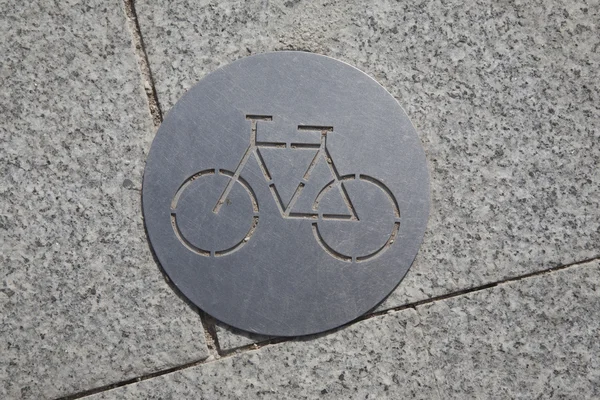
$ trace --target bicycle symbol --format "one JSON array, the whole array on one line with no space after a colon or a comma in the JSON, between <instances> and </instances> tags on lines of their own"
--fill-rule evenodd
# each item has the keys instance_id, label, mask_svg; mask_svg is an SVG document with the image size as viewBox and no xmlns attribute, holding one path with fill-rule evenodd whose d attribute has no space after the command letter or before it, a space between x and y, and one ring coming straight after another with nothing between
<instances>
[{"instance_id":1,"label":"bicycle symbol","mask_svg":"<svg viewBox=\"0 0 600 400\"><path fill-rule=\"evenodd\" d=\"M314 238L326 253L335 258L347 262L363 262L380 255L392 246L398 234L400 225L400 213L398 204L392 192L378 179L362 174L340 174L327 146L327 136L333 132L333 126L297 125L298 131L320 132L320 143L296 143L262 142L256 139L258 124L266 124L273 120L273 116L265 115L245 115L251 128L249 145L241 158L235 171L217 168L202 170L187 178L180 186L171 202L171 222L176 236L187 249L196 254L209 257L219 257L226 256L240 250L256 234L259 222L259 203L254 190L241 174L251 157L256 159L282 218L307 220L311 222ZM229 197L238 184L250 198L251 211L243 212L243 216L249 223L250 227L235 244L226 248L219 248L219 244L212 243L205 246L190 240L178 222L178 207L180 200L190 188L193 183L218 177L223 188L218 190L219 195L213 196L209 208L204 207L203 212L217 217L230 202ZM365 184L360 192L379 191L379 194L371 193L389 202L385 210L387 217L379 221L371 222L387 227L384 234L379 237L377 247L363 254L349 254L341 249L335 244L330 244L321 232L324 225L333 222L351 224L363 221L372 214L362 202L363 212L357 210L346 187L353 182L359 182ZM261 153L262 148L298 150L316 149L315 155L288 203L284 204L276 185ZM324 160L332 179L321 188L313 202L311 212L292 212L300 195L309 181L317 164ZM346 209L346 213L327 213L319 210L320 203L334 191L338 191ZM202 229L211 229L210 224L205 224ZM230 235L225 229L221 234ZM364 235L365 231L356 234Z\"/></svg>"}]
</instances>

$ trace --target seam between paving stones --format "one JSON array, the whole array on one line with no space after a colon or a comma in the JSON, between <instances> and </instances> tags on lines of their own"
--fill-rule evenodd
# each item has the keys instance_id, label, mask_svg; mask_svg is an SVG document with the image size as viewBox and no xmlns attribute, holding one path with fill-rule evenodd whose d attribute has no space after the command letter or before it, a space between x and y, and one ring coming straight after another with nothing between
<instances>
[{"instance_id":1,"label":"seam between paving stones","mask_svg":"<svg viewBox=\"0 0 600 400\"><path fill-rule=\"evenodd\" d=\"M439 381L432 364L433 357L431 353L431 350L428 346L427 350L427 354L428 364L429 371L433 379L433 381L435 385L437 396L439 400L442 400L443 398L441 395L440 386ZM417 312L417 317L420 321L421 317Z\"/></svg>"},{"instance_id":2,"label":"seam between paving stones","mask_svg":"<svg viewBox=\"0 0 600 400\"><path fill-rule=\"evenodd\" d=\"M135 56L138 62L139 69L147 98L149 109L155 128L158 128L162 122L162 112L158 101L158 97L142 35L135 7L134 0L123 0L124 10L134 49ZM220 358L220 351L216 329L216 325L214 319L191 304L190 305L196 309L200 317L205 335L205 339L209 353L208 359L216 359ZM153 251L154 262L158 263L156 256ZM169 284L170 282L165 274L165 278Z\"/></svg>"},{"instance_id":3,"label":"seam between paving stones","mask_svg":"<svg viewBox=\"0 0 600 400\"><path fill-rule=\"evenodd\" d=\"M134 47L134 52L138 61L138 65L141 75L148 103L150 113L155 127L158 128L162 122L162 112L159 105L157 93L151 71L150 66L140 28L138 19L134 4L134 0L123 0L125 14L128 27L132 37L132 43Z\"/></svg>"},{"instance_id":4,"label":"seam between paving stones","mask_svg":"<svg viewBox=\"0 0 600 400\"><path fill-rule=\"evenodd\" d=\"M434 369L432 361L433 359L430 348L426 346L425 352L426 362L426 368L429 373L433 379L433 383L435 384L436 396L434 396L436 400L443 400L443 397L441 396L440 385ZM418 322L418 326L415 328L419 330L421 339L425 339L422 322L422 318L421 314L417 311L415 311L415 316ZM423 344L425 347L425 340L423 340Z\"/></svg>"},{"instance_id":5,"label":"seam between paving stones","mask_svg":"<svg viewBox=\"0 0 600 400\"><path fill-rule=\"evenodd\" d=\"M205 341L210 353L208 358L203 361L216 360L221 358L221 351L218 339L216 328L216 322L214 318L202 310L198 309L203 326L204 331L205 335Z\"/></svg>"},{"instance_id":6,"label":"seam between paving stones","mask_svg":"<svg viewBox=\"0 0 600 400\"><path fill-rule=\"evenodd\" d=\"M56 400L72 400L79 399L96 394L143 381L183 370L197 366L214 362L222 359L257 350L261 348L287 342L291 342L295 340L304 341L315 339L336 332L356 323L384 315L402 311L408 309L416 309L420 306L452 298L459 297L486 290L502 285L518 281L545 275L581 266L596 261L600 260L600 256L591 258L536 272L526 274L463 290L404 305L363 316L334 330L306 337L284 337L276 338L223 352L219 352L219 357L210 357L206 359L199 360L131 379L80 392L55 399ZM437 378L435 381L437 386Z\"/></svg>"}]
</instances>

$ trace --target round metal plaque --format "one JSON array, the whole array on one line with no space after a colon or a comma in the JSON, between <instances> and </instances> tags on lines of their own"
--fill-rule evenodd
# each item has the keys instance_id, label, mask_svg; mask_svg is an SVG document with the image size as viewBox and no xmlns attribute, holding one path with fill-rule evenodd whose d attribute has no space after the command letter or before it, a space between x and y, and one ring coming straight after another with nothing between
<instances>
[{"instance_id":1,"label":"round metal plaque","mask_svg":"<svg viewBox=\"0 0 600 400\"><path fill-rule=\"evenodd\" d=\"M424 152L412 124L394 98L373 79L352 66L328 57L304 52L277 52L240 59L206 76L177 102L162 123L150 150L143 180L143 210L149 239L159 261L171 280L191 302L221 321L244 330L267 335L290 336L309 334L331 329L355 319L381 302L401 281L417 254L426 227L429 205L429 181Z\"/></svg>"}]
</instances>

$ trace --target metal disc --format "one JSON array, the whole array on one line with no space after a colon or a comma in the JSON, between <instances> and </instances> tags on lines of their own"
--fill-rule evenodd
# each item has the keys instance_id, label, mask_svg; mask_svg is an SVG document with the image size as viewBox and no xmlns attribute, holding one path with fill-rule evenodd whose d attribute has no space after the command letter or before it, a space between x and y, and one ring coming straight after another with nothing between
<instances>
[{"instance_id":1,"label":"metal disc","mask_svg":"<svg viewBox=\"0 0 600 400\"><path fill-rule=\"evenodd\" d=\"M161 265L172 281L191 302L221 321L244 330L267 335L292 336L326 331L355 319L381 302L401 281L417 254L426 227L429 205L429 181L424 152L412 124L394 98L373 79L352 66L328 57L304 52L276 52L244 58L211 73L188 91L169 112L154 139L146 164L143 185L143 210L149 239Z\"/></svg>"}]
</instances>

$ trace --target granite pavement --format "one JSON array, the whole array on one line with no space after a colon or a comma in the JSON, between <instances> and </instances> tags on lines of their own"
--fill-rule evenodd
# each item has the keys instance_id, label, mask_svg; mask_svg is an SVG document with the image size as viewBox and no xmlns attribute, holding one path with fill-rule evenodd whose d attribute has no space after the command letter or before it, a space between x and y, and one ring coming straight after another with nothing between
<instances>
[{"instance_id":1,"label":"granite pavement","mask_svg":"<svg viewBox=\"0 0 600 400\"><path fill-rule=\"evenodd\" d=\"M430 399L599 398L599 262L600 250L600 33L600 3L596 0L473 1L345 1L341 0L107 1L22 2L0 0L0 168L0 399L92 398L96 399L173 398L425 398ZM276 50L311 51L341 59L369 73L397 98L415 125L426 152L431 179L432 203L428 230L418 257L401 285L367 317L332 332L299 339L275 339L246 334L204 316L174 292L161 273L146 240L141 212L140 188L145 158L160 118L153 105L154 95L165 114L185 91L214 69L247 55ZM128 19L125 8L134 4L139 26ZM144 46L135 41L138 26Z\"/></svg>"},{"instance_id":2,"label":"granite pavement","mask_svg":"<svg viewBox=\"0 0 600 400\"><path fill-rule=\"evenodd\" d=\"M600 262L596 261L568 269L499 285L488 289L370 318L333 333L264 347L91 396L90 400L169 399L385 399L594 399L600 397L600 319L590 317L600 309Z\"/></svg>"},{"instance_id":3,"label":"granite pavement","mask_svg":"<svg viewBox=\"0 0 600 400\"><path fill-rule=\"evenodd\" d=\"M578 0L508 1L476 0L466 7L463 1L361 1L331 0L309 1L218 1L156 0L137 3L141 29L162 112L166 114L178 98L206 74L236 59L255 53L288 49L316 52L346 61L374 77L397 98L413 122L425 148L431 177L432 203L428 230L416 261L402 283L378 309L383 310L541 270L600 256L600 171L597 166L600 154L600 7L597 1ZM221 324L218 328L221 349L231 349L267 338L246 334Z\"/></svg>"},{"instance_id":4,"label":"granite pavement","mask_svg":"<svg viewBox=\"0 0 600 400\"><path fill-rule=\"evenodd\" d=\"M0 355L0 399L42 399L68 395L206 358L208 354L202 323L197 312L180 299L167 284L154 261L145 236L141 211L140 185L144 162L154 131L122 4L118 1L0 2L0 140Z\"/></svg>"}]
</instances>

